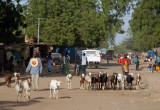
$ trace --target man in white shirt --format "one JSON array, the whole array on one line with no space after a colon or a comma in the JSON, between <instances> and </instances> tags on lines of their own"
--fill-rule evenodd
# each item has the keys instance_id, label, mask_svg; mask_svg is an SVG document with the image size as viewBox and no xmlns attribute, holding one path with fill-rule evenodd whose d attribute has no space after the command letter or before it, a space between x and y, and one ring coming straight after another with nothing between
<instances>
[{"instance_id":1,"label":"man in white shirt","mask_svg":"<svg viewBox=\"0 0 160 110\"><path fill-rule=\"evenodd\" d=\"M87 58L85 55L85 53L83 53L81 64L82 72L84 74L86 74L86 70Z\"/></svg>"}]
</instances>

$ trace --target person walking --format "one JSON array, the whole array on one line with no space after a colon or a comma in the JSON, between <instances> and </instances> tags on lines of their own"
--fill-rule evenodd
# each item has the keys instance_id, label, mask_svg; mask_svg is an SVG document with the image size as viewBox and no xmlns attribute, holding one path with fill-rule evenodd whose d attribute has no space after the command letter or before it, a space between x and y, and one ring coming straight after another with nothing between
<instances>
[{"instance_id":1,"label":"person walking","mask_svg":"<svg viewBox=\"0 0 160 110\"><path fill-rule=\"evenodd\" d=\"M47 65L48 72L51 72L53 70L52 63L52 59L51 52L49 52Z\"/></svg>"},{"instance_id":2,"label":"person walking","mask_svg":"<svg viewBox=\"0 0 160 110\"><path fill-rule=\"evenodd\" d=\"M122 60L122 72L124 75L128 75L129 71L129 58L127 58L127 54L125 54L123 59Z\"/></svg>"},{"instance_id":3,"label":"person walking","mask_svg":"<svg viewBox=\"0 0 160 110\"><path fill-rule=\"evenodd\" d=\"M82 58L81 65L82 73L85 74L86 74L86 70L87 58L85 55L87 54L83 53Z\"/></svg>"},{"instance_id":4,"label":"person walking","mask_svg":"<svg viewBox=\"0 0 160 110\"><path fill-rule=\"evenodd\" d=\"M39 75L42 75L42 69L43 67L42 66L41 59L37 57L37 53L35 51L33 54L33 58L31 58L28 65L26 69L26 72L29 72L30 71L32 83L32 88L33 86L34 91L38 91L38 87Z\"/></svg>"},{"instance_id":5,"label":"person walking","mask_svg":"<svg viewBox=\"0 0 160 110\"><path fill-rule=\"evenodd\" d=\"M63 59L64 67L64 72L66 75L69 74L70 64L70 56L69 58L68 53L66 53Z\"/></svg>"},{"instance_id":6,"label":"person walking","mask_svg":"<svg viewBox=\"0 0 160 110\"><path fill-rule=\"evenodd\" d=\"M139 62L138 57L137 55L134 60L134 62L136 66L136 70L138 70L139 66Z\"/></svg>"}]
</instances>

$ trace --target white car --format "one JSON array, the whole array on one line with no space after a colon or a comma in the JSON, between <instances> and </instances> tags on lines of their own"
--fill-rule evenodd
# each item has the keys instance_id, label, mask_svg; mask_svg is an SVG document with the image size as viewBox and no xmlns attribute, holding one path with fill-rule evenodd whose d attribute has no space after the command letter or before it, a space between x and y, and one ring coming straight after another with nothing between
<instances>
[{"instance_id":1,"label":"white car","mask_svg":"<svg viewBox=\"0 0 160 110\"><path fill-rule=\"evenodd\" d=\"M100 66L101 60L101 55L100 57L101 51L99 50L84 50L83 49L82 54L85 53L86 54L88 66L95 66L96 68Z\"/></svg>"}]
</instances>

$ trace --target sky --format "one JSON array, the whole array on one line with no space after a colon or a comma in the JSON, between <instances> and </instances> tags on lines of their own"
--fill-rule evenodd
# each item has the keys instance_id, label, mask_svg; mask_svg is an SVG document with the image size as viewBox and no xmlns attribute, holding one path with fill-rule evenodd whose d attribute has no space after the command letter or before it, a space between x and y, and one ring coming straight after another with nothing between
<instances>
[{"instance_id":1,"label":"sky","mask_svg":"<svg viewBox=\"0 0 160 110\"><path fill-rule=\"evenodd\" d=\"M116 46L117 45L123 42L124 39L129 37L131 37L127 35L126 31L128 30L129 26L129 20L131 20L131 15L132 17L133 10L131 10L130 13L123 17L124 22L125 24L121 27L124 29L125 33L123 34L116 34L115 41Z\"/></svg>"},{"instance_id":2,"label":"sky","mask_svg":"<svg viewBox=\"0 0 160 110\"><path fill-rule=\"evenodd\" d=\"M129 21L131 18L133 11L132 9L130 12L130 13L123 17L124 23L124 25L122 27L124 30L126 32L129 27ZM122 43L125 38L129 37L131 36L127 36L127 33L122 34L116 34L115 41L116 46L117 45L121 43ZM24 4L28 1L27 0L23 0L19 3Z\"/></svg>"}]
</instances>

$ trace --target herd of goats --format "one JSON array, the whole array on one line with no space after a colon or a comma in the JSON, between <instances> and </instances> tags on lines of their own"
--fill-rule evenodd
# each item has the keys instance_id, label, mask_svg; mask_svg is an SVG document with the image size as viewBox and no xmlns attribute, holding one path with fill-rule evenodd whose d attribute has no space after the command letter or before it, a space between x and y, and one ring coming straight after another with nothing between
<instances>
[{"instance_id":1,"label":"herd of goats","mask_svg":"<svg viewBox=\"0 0 160 110\"><path fill-rule=\"evenodd\" d=\"M136 80L136 89L138 89L140 88L140 84L141 78L140 74L136 74L136 75L132 73L129 73L127 76L120 73L115 73L111 74L100 72L96 75L93 75L90 71L89 73L85 75L86 74L81 74L80 79L80 89L97 90L103 90L108 89L110 88L115 90L116 89L120 89L125 90L128 86L130 90L131 88L132 90L132 85L134 80ZM30 99L31 83L31 79L29 79L22 81L20 78L20 73L15 72L14 74L15 80L15 87L17 94L17 102L20 102L23 94L28 100ZM61 81L53 80L51 80L50 85L50 98L54 98L58 99L58 91L61 84ZM72 75L73 74L68 74L66 77L66 82L69 90L71 89ZM7 74L5 78L6 83L7 81L7 86L10 87L11 87L11 84L12 74Z\"/></svg>"}]
</instances>

